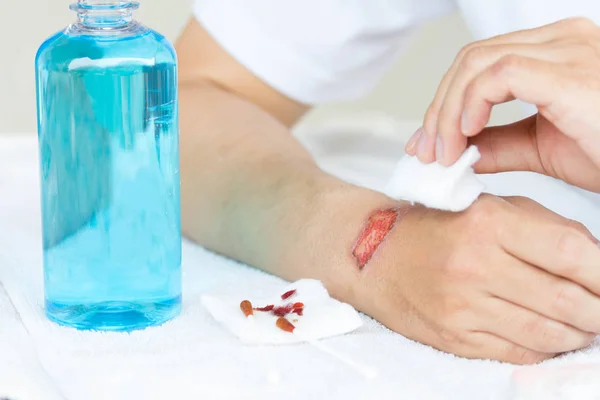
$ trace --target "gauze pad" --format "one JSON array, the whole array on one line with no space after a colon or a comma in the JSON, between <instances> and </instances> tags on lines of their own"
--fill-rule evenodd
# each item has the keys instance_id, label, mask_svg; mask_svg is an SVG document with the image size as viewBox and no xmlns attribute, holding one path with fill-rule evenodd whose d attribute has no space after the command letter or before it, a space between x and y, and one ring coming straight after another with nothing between
<instances>
[{"instance_id":1,"label":"gauze pad","mask_svg":"<svg viewBox=\"0 0 600 400\"><path fill-rule=\"evenodd\" d=\"M484 190L484 186L478 179L472 167L480 159L480 154L476 146L470 146L453 165L446 167L435 162L428 164L424 164L415 156L405 155L398 164L384 192L384 193L393 198L418 203L430 208L458 212L466 209L473 203Z\"/></svg>"}]
</instances>

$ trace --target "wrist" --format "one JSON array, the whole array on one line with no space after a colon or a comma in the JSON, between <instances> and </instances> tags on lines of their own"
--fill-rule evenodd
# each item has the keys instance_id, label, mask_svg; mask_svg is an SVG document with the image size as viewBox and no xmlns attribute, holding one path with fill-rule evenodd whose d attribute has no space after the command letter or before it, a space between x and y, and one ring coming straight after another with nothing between
<instances>
[{"instance_id":1,"label":"wrist","mask_svg":"<svg viewBox=\"0 0 600 400\"><path fill-rule=\"evenodd\" d=\"M289 239L289 244L283 247L285 251L280 256L287 266L283 277L290 280L305 278L313 278L321 280L329 290L332 296L356 306L363 291L362 269L378 259L379 246L385 247L386 235L394 228L396 220L401 217L408 204L396 201L381 193L351 185L323 173L315 178L306 197L299 203L297 198L295 208L300 203L305 204L298 216L297 223L299 227ZM368 230L374 219L383 223L382 231L371 235Z\"/></svg>"}]
</instances>

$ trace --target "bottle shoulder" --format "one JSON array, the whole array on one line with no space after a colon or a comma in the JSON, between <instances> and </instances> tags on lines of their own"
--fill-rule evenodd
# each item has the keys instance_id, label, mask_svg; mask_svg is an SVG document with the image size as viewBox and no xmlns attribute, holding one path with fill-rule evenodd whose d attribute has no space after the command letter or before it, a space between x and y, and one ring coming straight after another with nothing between
<instances>
[{"instance_id":1,"label":"bottle shoulder","mask_svg":"<svg viewBox=\"0 0 600 400\"><path fill-rule=\"evenodd\" d=\"M64 36L64 30L55 33L48 37L39 47L36 53L36 62L45 56L46 53L51 51L56 45Z\"/></svg>"},{"instance_id":2,"label":"bottle shoulder","mask_svg":"<svg viewBox=\"0 0 600 400\"><path fill-rule=\"evenodd\" d=\"M77 59L89 59L93 60L106 59L133 59L146 60L147 62L176 64L177 60L175 49L168 39L156 31L137 23L136 29L128 34L122 34L118 32L112 34L105 32L101 34L95 34L79 29L73 25L51 36L41 44L36 55L36 66L41 67L62 69Z\"/></svg>"},{"instance_id":3,"label":"bottle shoulder","mask_svg":"<svg viewBox=\"0 0 600 400\"><path fill-rule=\"evenodd\" d=\"M150 29L151 34L154 35L155 40L162 46L163 51L164 51L169 54L170 54L174 62L178 61L177 60L177 57L176 50L174 46L169 39L165 37L165 36L154 30Z\"/></svg>"}]
</instances>

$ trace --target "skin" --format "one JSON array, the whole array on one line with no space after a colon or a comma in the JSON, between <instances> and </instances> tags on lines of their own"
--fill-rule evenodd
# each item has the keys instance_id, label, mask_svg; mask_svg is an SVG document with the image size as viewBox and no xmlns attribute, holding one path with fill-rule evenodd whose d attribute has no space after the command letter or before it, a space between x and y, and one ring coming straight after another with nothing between
<instances>
[{"instance_id":1,"label":"skin","mask_svg":"<svg viewBox=\"0 0 600 400\"><path fill-rule=\"evenodd\" d=\"M391 230L402 216L408 212L409 208L398 209L377 210L370 216L365 226L358 239L352 248L352 254L356 260L357 267L360 269L364 268L384 241Z\"/></svg>"},{"instance_id":2,"label":"skin","mask_svg":"<svg viewBox=\"0 0 600 400\"><path fill-rule=\"evenodd\" d=\"M182 219L184 234L209 249L287 279L320 278L333 296L350 304L404 336L463 357L495 359L515 363L530 363L553 357L559 353L585 347L600 330L600 271L597 267L600 251L585 228L552 213L530 199L484 196L464 213L447 213L406 205L373 191L348 184L320 170L307 152L288 130L309 109L271 88L232 58L195 22L191 20L177 43L180 65ZM374 211L408 209L385 236L362 270L351 252Z\"/></svg>"},{"instance_id":3,"label":"skin","mask_svg":"<svg viewBox=\"0 0 600 400\"><path fill-rule=\"evenodd\" d=\"M532 171L555 177L572 184L596 192L600 191L600 116L597 111L600 106L600 28L589 20L582 18L571 18L535 29L517 32L474 43L463 49L445 76L426 114L422 139L411 140L406 150L426 162L437 161L446 165L456 161L469 142L478 145L482 153L482 159L475 168L480 172L488 173L519 170ZM493 105L517 99L537 105L538 113L524 120L504 126L486 128ZM435 152L434 142L442 143Z\"/></svg>"}]
</instances>

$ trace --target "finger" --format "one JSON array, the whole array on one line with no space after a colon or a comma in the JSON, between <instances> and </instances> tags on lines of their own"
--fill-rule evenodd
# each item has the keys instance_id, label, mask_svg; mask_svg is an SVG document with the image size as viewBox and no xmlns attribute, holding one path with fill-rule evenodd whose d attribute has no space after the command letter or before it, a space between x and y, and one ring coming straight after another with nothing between
<instances>
[{"instance_id":1,"label":"finger","mask_svg":"<svg viewBox=\"0 0 600 400\"><path fill-rule=\"evenodd\" d=\"M573 85L569 80L570 73L567 67L562 65L520 56L510 55L502 58L471 81L466 89L461 117L461 124L463 135L472 136L478 134L485 126L489 120L491 110L494 105L515 99L534 104L540 109L544 109L547 116L557 115L556 108L567 87Z\"/></svg>"},{"instance_id":2,"label":"finger","mask_svg":"<svg viewBox=\"0 0 600 400\"><path fill-rule=\"evenodd\" d=\"M598 244L598 240L585 225L577 221L566 218L554 212L533 200L527 197L515 196L510 196L508 197L503 197L504 199L512 204L517 205L522 210L531 215L555 222L564 226L574 228L582 233L595 243Z\"/></svg>"},{"instance_id":3,"label":"finger","mask_svg":"<svg viewBox=\"0 0 600 400\"><path fill-rule=\"evenodd\" d=\"M558 354L552 353L542 353L519 345L509 341L494 334L486 332L471 332L469 336L469 344L457 354L464 357L476 359L489 359L521 365L534 364L554 357Z\"/></svg>"},{"instance_id":4,"label":"finger","mask_svg":"<svg viewBox=\"0 0 600 400\"><path fill-rule=\"evenodd\" d=\"M537 116L534 115L520 121L507 125L485 128L481 133L469 140L469 144L476 145L481 153L481 157L474 167L476 173L495 173L509 171L529 171L543 173L544 169L538 152L535 133Z\"/></svg>"},{"instance_id":5,"label":"finger","mask_svg":"<svg viewBox=\"0 0 600 400\"><path fill-rule=\"evenodd\" d=\"M600 299L582 287L566 279L558 277L517 259L508 259L498 268L493 270L493 274L503 278L489 281L487 289L492 295L510 302L559 323L569 325L581 332L587 332L600 333L600 322L598 318L600 314ZM531 286L535 285L534 291Z\"/></svg>"},{"instance_id":6,"label":"finger","mask_svg":"<svg viewBox=\"0 0 600 400\"><path fill-rule=\"evenodd\" d=\"M435 142L436 134L429 134L422 129L416 145L414 149L414 154L418 156L419 160L425 163L430 163L435 161L435 152L436 140Z\"/></svg>"},{"instance_id":7,"label":"finger","mask_svg":"<svg viewBox=\"0 0 600 400\"><path fill-rule=\"evenodd\" d=\"M488 316L482 321L486 326L485 331L494 334L511 342L531 350L543 353L559 353L578 350L588 346L594 339L596 335L591 333L580 330L499 298L494 297L487 300L485 305Z\"/></svg>"},{"instance_id":8,"label":"finger","mask_svg":"<svg viewBox=\"0 0 600 400\"><path fill-rule=\"evenodd\" d=\"M429 138L426 141L432 145L423 147L424 154L424 158L428 160L433 158L431 154L437 133L438 121L438 115L449 87L457 71L462 64L464 59L470 54L483 47L504 44L533 44L547 42L559 37L563 37L567 34L580 32L587 33L594 29L594 23L584 18L573 18L563 20L537 28L518 31L496 36L491 38L470 44L464 47L459 53L439 85L433 100L426 112L423 124L424 131ZM418 152L417 146L406 150L410 155L414 155ZM423 139L424 144L427 139Z\"/></svg>"},{"instance_id":9,"label":"finger","mask_svg":"<svg viewBox=\"0 0 600 400\"><path fill-rule=\"evenodd\" d=\"M596 295L600 295L600 247L585 234L575 228L539 218L534 218L522 212L511 212L504 215L505 223L495 231L500 243L507 252L527 263L574 282ZM558 300L567 303L575 310L582 305L585 297L582 292L569 287L562 286L557 294Z\"/></svg>"},{"instance_id":10,"label":"finger","mask_svg":"<svg viewBox=\"0 0 600 400\"><path fill-rule=\"evenodd\" d=\"M540 119L539 114L509 125L485 128L480 134L469 139L469 144L478 146L481 156L474 168L477 173L494 173L508 171L530 171L554 177L589 190L600 191L599 186L593 184L600 175L600 171L596 165L600 165L593 160L600 160L595 154L600 154L595 148L600 148L600 141L592 139L591 143L573 141L567 136L555 138L551 147L559 149L563 157L551 157L547 147L543 149L538 148L540 132L548 132L544 126L538 126ZM571 132L583 132L583 129L579 129L571 124ZM579 113L587 115L594 114L579 109ZM575 159L577 172L571 167ZM541 160L545 153L545 161ZM557 131L557 135L564 135Z\"/></svg>"},{"instance_id":11,"label":"finger","mask_svg":"<svg viewBox=\"0 0 600 400\"><path fill-rule=\"evenodd\" d=\"M515 55L555 62L564 61L573 51L570 47L557 46L553 44L543 45L519 44L506 44L485 46L477 48L466 54L462 63L457 69L444 97L437 118L437 140L441 143L439 148L443 149L442 155L436 152L436 160L443 165L449 165L455 162L462 153L466 147L466 141L463 134L461 124L461 112L463 108L465 91L471 81L484 70L508 55Z\"/></svg>"},{"instance_id":12,"label":"finger","mask_svg":"<svg viewBox=\"0 0 600 400\"><path fill-rule=\"evenodd\" d=\"M458 54L448 71L444 76L437 90L434 98L426 113L423 126L428 133L433 134L437 126L437 115L444 99L449 86L453 79L456 72L466 56L480 47L491 46L503 44L531 44L547 42L554 39L559 36L564 36L566 32L573 32L578 30L580 26L589 24L590 21L583 19L576 18L563 20L537 28L522 30L501 35L467 45Z\"/></svg>"}]
</instances>

